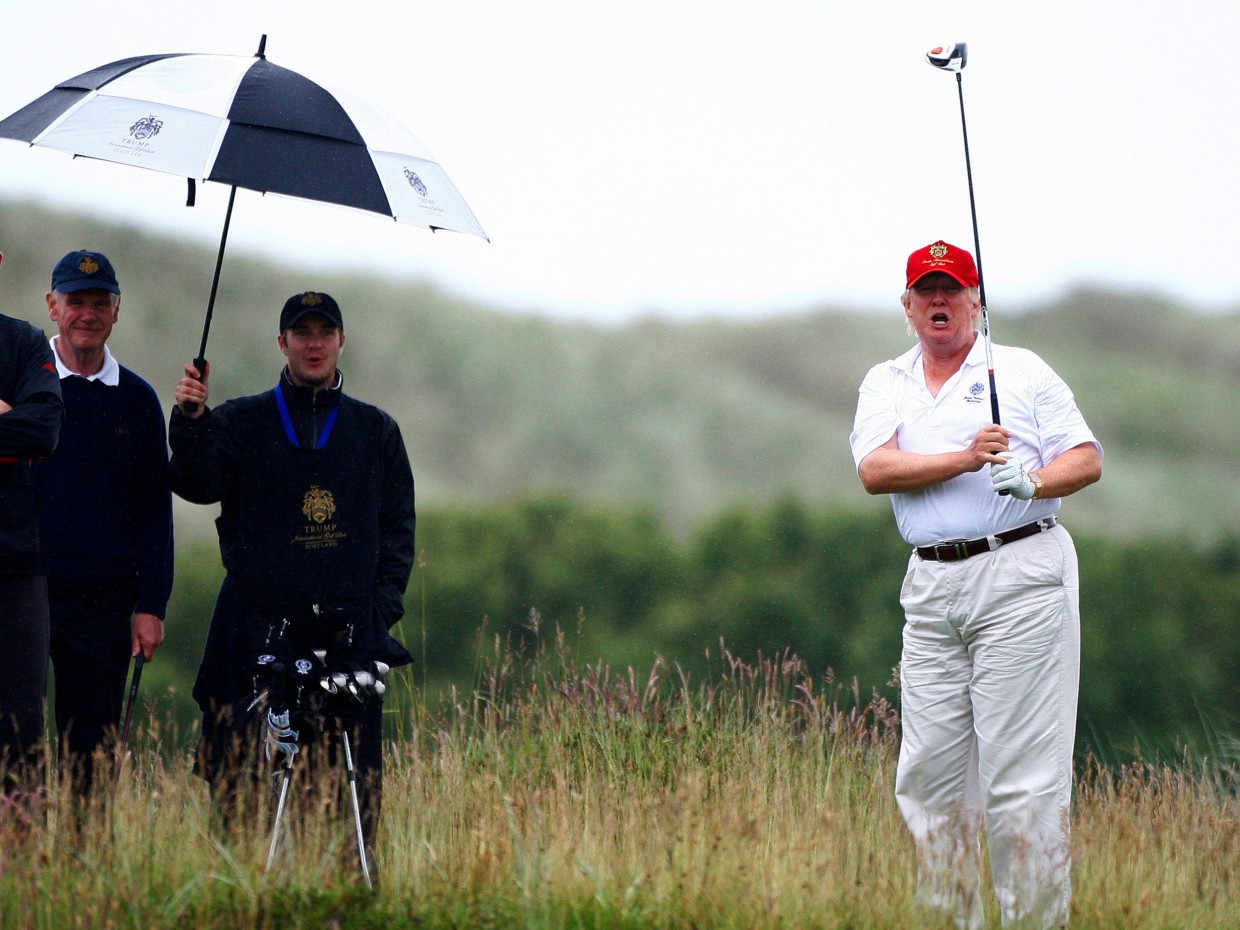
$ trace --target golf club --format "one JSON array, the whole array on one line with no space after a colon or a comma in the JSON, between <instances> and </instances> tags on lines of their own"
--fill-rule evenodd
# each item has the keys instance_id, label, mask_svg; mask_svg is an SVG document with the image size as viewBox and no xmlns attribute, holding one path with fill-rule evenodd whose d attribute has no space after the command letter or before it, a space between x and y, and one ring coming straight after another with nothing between
<instances>
[{"instance_id":1,"label":"golf club","mask_svg":"<svg viewBox=\"0 0 1240 930\"><path fill-rule=\"evenodd\" d=\"M989 379L991 413L994 424L1001 424L995 381L990 332L984 283L978 226L962 86L962 72L967 62L967 43L936 46L926 54L926 60L935 68L956 73L957 83L972 223L976 264L978 273L981 310L981 331L983 336Z\"/></svg>"},{"instance_id":2,"label":"golf club","mask_svg":"<svg viewBox=\"0 0 1240 930\"><path fill-rule=\"evenodd\" d=\"M124 720L114 764L113 781L114 790L119 780L127 747L127 743L131 725L133 711L137 696L144 662L144 653L140 648L134 659L134 667Z\"/></svg>"},{"instance_id":3,"label":"golf club","mask_svg":"<svg viewBox=\"0 0 1240 930\"><path fill-rule=\"evenodd\" d=\"M997 425L1001 423L994 369L992 347L982 264L978 226L962 86L962 72L967 63L967 43L957 43L949 45L937 46L926 53L926 60L933 66L956 74L971 214L980 301L980 325L983 338L988 376L992 422ZM1011 491L1003 490L998 492L1000 496L1009 496Z\"/></svg>"}]
</instances>

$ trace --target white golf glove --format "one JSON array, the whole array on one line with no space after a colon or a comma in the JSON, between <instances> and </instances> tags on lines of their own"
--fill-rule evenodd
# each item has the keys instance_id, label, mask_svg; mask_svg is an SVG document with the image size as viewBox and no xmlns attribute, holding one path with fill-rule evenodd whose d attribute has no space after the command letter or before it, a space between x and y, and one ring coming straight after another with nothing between
<instances>
[{"instance_id":1,"label":"white golf glove","mask_svg":"<svg viewBox=\"0 0 1240 930\"><path fill-rule=\"evenodd\" d=\"M1036 488L1020 460L1011 453L998 453L1006 458L1004 464L991 464L992 490L997 493L1006 491L1019 500L1031 500Z\"/></svg>"}]
</instances>

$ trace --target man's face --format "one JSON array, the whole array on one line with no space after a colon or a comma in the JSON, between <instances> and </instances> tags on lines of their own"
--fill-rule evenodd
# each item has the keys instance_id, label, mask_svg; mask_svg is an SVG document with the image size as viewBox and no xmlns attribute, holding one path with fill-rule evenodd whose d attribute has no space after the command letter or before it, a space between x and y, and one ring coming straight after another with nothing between
<instances>
[{"instance_id":1,"label":"man's face","mask_svg":"<svg viewBox=\"0 0 1240 930\"><path fill-rule=\"evenodd\" d=\"M340 328L319 314L308 314L278 336L280 348L287 359L290 377L294 384L318 388L329 387L334 384L336 371L341 351L345 343L345 334Z\"/></svg>"},{"instance_id":2,"label":"man's face","mask_svg":"<svg viewBox=\"0 0 1240 930\"><path fill-rule=\"evenodd\" d=\"M75 351L99 351L104 346L117 320L120 300L119 296L102 289L90 288L66 294L54 290L46 295L50 318L57 324L61 341Z\"/></svg>"},{"instance_id":3,"label":"man's face","mask_svg":"<svg viewBox=\"0 0 1240 930\"><path fill-rule=\"evenodd\" d=\"M959 347L971 345L974 337L974 322L980 311L980 304L971 297L969 291L949 275L939 272L933 272L922 277L911 287L906 307L906 314L921 343Z\"/></svg>"}]
</instances>

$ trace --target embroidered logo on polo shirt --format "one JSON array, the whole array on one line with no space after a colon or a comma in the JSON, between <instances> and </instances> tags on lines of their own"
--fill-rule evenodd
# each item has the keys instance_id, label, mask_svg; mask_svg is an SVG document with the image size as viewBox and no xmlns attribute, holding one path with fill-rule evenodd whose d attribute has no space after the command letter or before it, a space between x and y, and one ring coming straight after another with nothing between
<instances>
[{"instance_id":1,"label":"embroidered logo on polo shirt","mask_svg":"<svg viewBox=\"0 0 1240 930\"><path fill-rule=\"evenodd\" d=\"M985 393L985 385L980 381L976 381L969 389L969 393L963 398L966 403L982 403Z\"/></svg>"}]
</instances>

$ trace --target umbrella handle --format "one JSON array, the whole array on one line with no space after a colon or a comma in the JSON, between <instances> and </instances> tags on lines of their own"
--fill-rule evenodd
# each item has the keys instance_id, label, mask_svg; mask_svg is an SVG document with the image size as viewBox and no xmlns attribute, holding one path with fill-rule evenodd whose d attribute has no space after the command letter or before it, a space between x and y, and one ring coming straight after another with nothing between
<instances>
[{"instance_id":1,"label":"umbrella handle","mask_svg":"<svg viewBox=\"0 0 1240 930\"><path fill-rule=\"evenodd\" d=\"M206 360L203 356L197 356L191 361L195 368L199 371L200 375L205 372ZM200 405L197 402L187 401L182 404L187 413L196 413Z\"/></svg>"},{"instance_id":2,"label":"umbrella handle","mask_svg":"<svg viewBox=\"0 0 1240 930\"><path fill-rule=\"evenodd\" d=\"M199 371L200 375L205 372L207 361L203 356L197 356L192 361L193 366ZM183 405L187 412L192 413L196 412L199 406L196 402L186 401Z\"/></svg>"}]
</instances>

